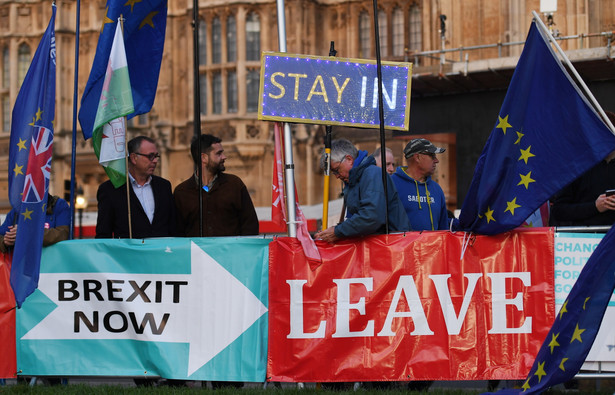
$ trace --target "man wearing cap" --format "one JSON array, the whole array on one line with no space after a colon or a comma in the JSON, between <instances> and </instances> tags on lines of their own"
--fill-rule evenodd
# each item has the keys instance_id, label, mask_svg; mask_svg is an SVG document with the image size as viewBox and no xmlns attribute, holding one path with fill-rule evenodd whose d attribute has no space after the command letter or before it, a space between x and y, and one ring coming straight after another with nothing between
<instances>
[{"instance_id":1,"label":"man wearing cap","mask_svg":"<svg viewBox=\"0 0 615 395\"><path fill-rule=\"evenodd\" d=\"M448 230L448 219L444 193L441 188L431 177L435 171L438 161L436 154L444 153L445 149L437 147L426 139L418 138L410 141L403 150L407 166L400 166L392 176L392 180L396 187L413 230Z\"/></svg>"},{"instance_id":2,"label":"man wearing cap","mask_svg":"<svg viewBox=\"0 0 615 395\"><path fill-rule=\"evenodd\" d=\"M392 182L387 176L387 195L385 196L381 170L375 164L375 159L365 151L359 150L349 141L345 139L339 139L331 141L330 167L331 173L344 182L344 187L343 191L347 215L343 222L318 232L315 237L333 244L342 238L363 236L380 233L385 233L385 222L388 217L389 232L398 232L410 230L409 224ZM325 164L325 156L324 151L321 160L321 169Z\"/></svg>"}]
</instances>

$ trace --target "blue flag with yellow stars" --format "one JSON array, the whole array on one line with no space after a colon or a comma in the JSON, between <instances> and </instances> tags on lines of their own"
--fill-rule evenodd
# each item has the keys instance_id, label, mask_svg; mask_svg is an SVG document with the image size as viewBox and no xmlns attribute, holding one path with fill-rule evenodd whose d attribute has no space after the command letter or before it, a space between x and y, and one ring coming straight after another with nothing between
<instances>
[{"instance_id":1,"label":"blue flag with yellow stars","mask_svg":"<svg viewBox=\"0 0 615 395\"><path fill-rule=\"evenodd\" d=\"M167 0L107 0L97 48L89 78L82 97L79 118L85 140L92 137L93 130L116 28L120 15L124 18L123 31L126 55L130 78L135 111L128 118L149 112L153 104L157 88L165 38L167 11Z\"/></svg>"},{"instance_id":2,"label":"blue flag with yellow stars","mask_svg":"<svg viewBox=\"0 0 615 395\"><path fill-rule=\"evenodd\" d=\"M554 194L588 170L615 149L615 136L599 117L567 73L543 35L533 22L524 47L493 130L478 160L468 194L464 200L458 221L454 222L453 229L484 234L497 234L517 227Z\"/></svg>"},{"instance_id":3,"label":"blue flag with yellow stars","mask_svg":"<svg viewBox=\"0 0 615 395\"><path fill-rule=\"evenodd\" d=\"M56 7L53 4L51 19L37 49L17 97L12 114L9 154L9 197L12 208L16 214L17 235L13 251L10 281L18 308L38 286L39 272L42 249L46 206L52 159L53 127L55 110L56 64L55 21Z\"/></svg>"},{"instance_id":4,"label":"blue flag with yellow stars","mask_svg":"<svg viewBox=\"0 0 615 395\"><path fill-rule=\"evenodd\" d=\"M520 389L509 389L496 392L500 394L528 394L541 393L555 385L572 379L582 366L591 348L599 329L606 309L615 289L615 227L612 227L599 244L588 260L556 317L555 321L540 349L525 382Z\"/></svg>"}]
</instances>

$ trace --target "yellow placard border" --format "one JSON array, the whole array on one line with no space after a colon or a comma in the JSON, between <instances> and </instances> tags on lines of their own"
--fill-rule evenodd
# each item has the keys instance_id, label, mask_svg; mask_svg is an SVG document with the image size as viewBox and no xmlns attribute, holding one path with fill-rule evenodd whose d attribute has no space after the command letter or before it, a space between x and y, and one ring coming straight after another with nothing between
<instances>
[{"instance_id":1,"label":"yellow placard border","mask_svg":"<svg viewBox=\"0 0 615 395\"><path fill-rule=\"evenodd\" d=\"M376 60L353 58L344 58L329 56L318 56L295 54L280 52L261 51L261 63L259 87L258 120L298 123L303 123L334 126L348 126L374 129L379 127L379 123L375 124L356 123L332 121L323 121L300 118L263 115L262 102L263 104L265 63L266 57L279 57L333 61L341 63L377 64ZM411 94L412 70L413 63L409 62L401 62L381 61L383 66L403 67L408 69L408 78L406 98L406 104L404 116L404 125L396 127L387 127L385 124L385 130L396 130L407 131L409 128L409 118Z\"/></svg>"}]
</instances>

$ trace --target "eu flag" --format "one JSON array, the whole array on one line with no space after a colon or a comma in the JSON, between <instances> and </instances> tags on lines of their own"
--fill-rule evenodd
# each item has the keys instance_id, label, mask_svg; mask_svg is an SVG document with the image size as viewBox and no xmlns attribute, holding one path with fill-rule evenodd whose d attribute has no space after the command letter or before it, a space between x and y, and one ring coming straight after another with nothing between
<instances>
[{"instance_id":1,"label":"eu flag","mask_svg":"<svg viewBox=\"0 0 615 395\"><path fill-rule=\"evenodd\" d=\"M550 331L547 336L521 389L502 390L497 394L528 394L541 393L555 385L572 379L582 366L591 348L600 327L601 322L615 287L615 227L612 227L599 244L588 260L560 310Z\"/></svg>"},{"instance_id":2,"label":"eu flag","mask_svg":"<svg viewBox=\"0 0 615 395\"><path fill-rule=\"evenodd\" d=\"M82 97L79 118L85 140L92 137L96 115L98 108L116 28L120 15L124 17L123 32L128 66L135 112L131 114L129 118L149 112L154 102L163 52L166 27L167 7L167 0L144 0L136 1L114 0L107 1L97 48L89 78Z\"/></svg>"},{"instance_id":3,"label":"eu flag","mask_svg":"<svg viewBox=\"0 0 615 395\"><path fill-rule=\"evenodd\" d=\"M533 22L522 53L514 73L495 125L477 163L469 191L464 201L458 223L454 224L454 229L484 234L495 234L507 231L518 226L555 193L588 170L615 149L615 137L588 102L559 61L543 34Z\"/></svg>"},{"instance_id":4,"label":"eu flag","mask_svg":"<svg viewBox=\"0 0 615 395\"><path fill-rule=\"evenodd\" d=\"M18 307L37 288L42 248L46 206L51 166L53 135L53 125L55 110L56 64L55 24L56 6L53 4L51 19L33 58L16 100L12 114L9 154L9 198L17 219L17 234L13 253L10 280Z\"/></svg>"}]
</instances>

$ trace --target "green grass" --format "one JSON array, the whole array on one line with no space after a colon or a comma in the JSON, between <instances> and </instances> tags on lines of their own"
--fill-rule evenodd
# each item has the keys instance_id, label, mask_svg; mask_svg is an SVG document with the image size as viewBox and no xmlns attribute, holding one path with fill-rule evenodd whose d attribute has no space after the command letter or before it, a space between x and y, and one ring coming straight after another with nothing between
<instances>
[{"instance_id":1,"label":"green grass","mask_svg":"<svg viewBox=\"0 0 615 395\"><path fill-rule=\"evenodd\" d=\"M30 386L26 384L17 384L13 383L0 387L0 394L67 395L153 395L161 394L182 395L200 393L210 393L218 395L236 394L249 395L304 395L308 394L329 395L394 395L398 394L411 395L427 394L432 395L451 395L480 394L487 389L465 388L461 389L447 388L431 388L426 392L408 391L405 386L391 389L371 389L361 388L356 391L351 389L343 390L316 389L313 384L299 390L295 385L285 385L282 389L271 386L267 389L251 387L239 389L229 388L213 390L209 388L204 388L199 385L188 387L170 387L166 386L152 387L138 387L123 385L90 385L83 383L52 386L40 385ZM580 394L613 395L613 388L599 391L583 389L579 390L551 390L546 394Z\"/></svg>"},{"instance_id":2,"label":"green grass","mask_svg":"<svg viewBox=\"0 0 615 395\"><path fill-rule=\"evenodd\" d=\"M391 388L381 389L367 388L369 384L355 391L348 384L348 389L336 390L328 389L323 386L316 387L315 383L307 383L304 388L299 389L296 384L284 383L278 386L271 384L265 389L262 384L254 383L249 383L243 388L226 388L213 390L206 383L198 382L188 382L188 386L178 387L165 386L145 387L135 387L132 380L124 378L117 379L79 378L69 380L69 385L44 385L40 379L35 386L30 386L26 383L18 383L14 380L7 380L7 385L0 387L0 394L67 395L153 395L161 394L182 395L194 395L198 393L208 393L219 395L241 394L246 395L304 395L308 394L327 395L425 395L451 395L480 394L487 391L487 381L473 382L434 382L427 392L409 391L404 383L392 383ZM615 391L615 380L601 380L599 384L594 380L579 380L579 390L567 390L561 385L545 393L546 395L575 394L612 395Z\"/></svg>"}]
</instances>

